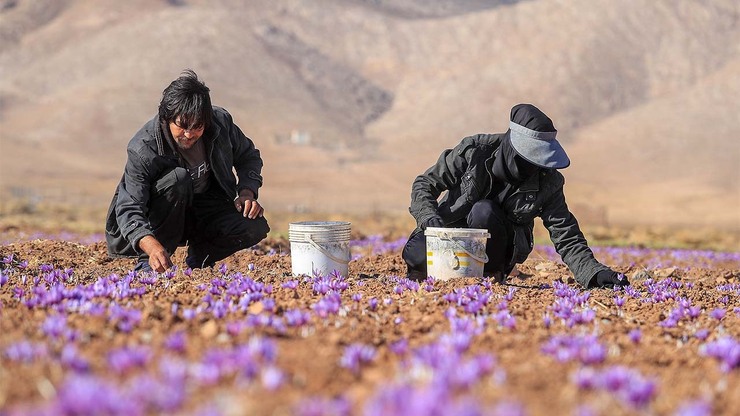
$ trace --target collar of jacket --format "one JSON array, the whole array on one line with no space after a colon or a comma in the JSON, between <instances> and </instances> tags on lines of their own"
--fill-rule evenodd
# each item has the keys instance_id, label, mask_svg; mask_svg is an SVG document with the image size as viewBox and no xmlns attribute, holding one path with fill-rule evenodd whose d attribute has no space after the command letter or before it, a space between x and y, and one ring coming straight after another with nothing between
<instances>
[{"instance_id":1,"label":"collar of jacket","mask_svg":"<svg viewBox=\"0 0 740 416\"><path fill-rule=\"evenodd\" d=\"M545 171L541 169L538 173L533 175L518 187L515 190L512 194L531 192L535 192L539 191L540 185L540 176L544 175ZM495 159L500 152L498 145L501 142L493 142L497 147L492 151L490 156L485 160L486 171L490 177L490 181L485 193L482 195L489 195L493 187L493 181L495 181L492 171L492 166Z\"/></svg>"},{"instance_id":2,"label":"collar of jacket","mask_svg":"<svg viewBox=\"0 0 740 416\"><path fill-rule=\"evenodd\" d=\"M493 164L496 156L499 152L500 144L501 142L499 138L496 138L491 144L493 147L491 154L484 162L485 170L489 176L489 180L487 186L483 195L489 195L493 188L493 184L495 179L493 175L492 170Z\"/></svg>"},{"instance_id":3,"label":"collar of jacket","mask_svg":"<svg viewBox=\"0 0 740 416\"><path fill-rule=\"evenodd\" d=\"M154 134L157 145L158 154L162 156L166 155L165 147L164 143L167 143L167 147L172 155L179 156L170 134L165 132L166 124L160 121L158 117L155 117L155 123ZM204 135L203 139L205 140L207 154L210 155L213 143L220 133L221 128L216 119L214 116L210 125Z\"/></svg>"},{"instance_id":4,"label":"collar of jacket","mask_svg":"<svg viewBox=\"0 0 740 416\"><path fill-rule=\"evenodd\" d=\"M540 170L529 178L521 185L515 190L513 194L519 193L534 192L539 191L540 187L540 176L543 176L544 171Z\"/></svg>"}]
</instances>

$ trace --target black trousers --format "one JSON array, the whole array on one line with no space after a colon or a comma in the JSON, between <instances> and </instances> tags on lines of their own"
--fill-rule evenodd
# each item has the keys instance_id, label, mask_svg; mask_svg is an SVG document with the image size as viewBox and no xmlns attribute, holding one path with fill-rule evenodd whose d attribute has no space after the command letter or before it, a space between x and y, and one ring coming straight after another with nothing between
<instances>
[{"instance_id":1,"label":"black trousers","mask_svg":"<svg viewBox=\"0 0 740 416\"><path fill-rule=\"evenodd\" d=\"M184 168L176 168L161 177L155 184L155 193L150 201L149 220L155 237L171 255L178 246L188 246L188 253L186 262L189 267L194 268L210 266L242 249L251 247L266 237L270 227L265 218L248 219L235 209L233 201L214 181L205 193L194 194L191 178ZM148 269L148 256L143 254L139 256L138 268Z\"/></svg>"},{"instance_id":2,"label":"black trousers","mask_svg":"<svg viewBox=\"0 0 740 416\"><path fill-rule=\"evenodd\" d=\"M491 235L486 245L486 251L489 261L484 266L484 272L506 272L507 264L513 253L513 247L514 233L512 224L507 221L505 212L497 203L491 200L485 199L474 204L465 221L449 225L449 227L487 229ZM417 228L410 236L402 252L402 256L408 267L409 274L426 276L427 271L426 242L424 231Z\"/></svg>"}]
</instances>

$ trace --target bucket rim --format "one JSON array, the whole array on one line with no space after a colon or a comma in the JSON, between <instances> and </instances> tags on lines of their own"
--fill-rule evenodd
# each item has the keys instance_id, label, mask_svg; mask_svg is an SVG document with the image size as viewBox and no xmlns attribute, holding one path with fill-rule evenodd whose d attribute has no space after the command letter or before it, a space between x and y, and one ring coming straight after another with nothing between
<instances>
[{"instance_id":1,"label":"bucket rim","mask_svg":"<svg viewBox=\"0 0 740 416\"><path fill-rule=\"evenodd\" d=\"M345 221L300 221L298 222L293 222L289 223L289 227L296 226L307 226L311 227L316 226L350 226L352 223Z\"/></svg>"},{"instance_id":2,"label":"bucket rim","mask_svg":"<svg viewBox=\"0 0 740 416\"><path fill-rule=\"evenodd\" d=\"M456 228L434 227L428 227L425 231L425 236L430 236L439 237L441 233L446 236L455 237L490 237L490 233L487 229L467 228Z\"/></svg>"}]
</instances>

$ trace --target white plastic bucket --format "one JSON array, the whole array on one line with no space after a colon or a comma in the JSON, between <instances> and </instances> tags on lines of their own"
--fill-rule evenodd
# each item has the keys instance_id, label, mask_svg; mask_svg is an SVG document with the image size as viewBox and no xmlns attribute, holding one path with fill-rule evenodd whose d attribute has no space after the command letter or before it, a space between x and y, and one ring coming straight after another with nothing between
<instances>
[{"instance_id":1,"label":"white plastic bucket","mask_svg":"<svg viewBox=\"0 0 740 416\"><path fill-rule=\"evenodd\" d=\"M293 275L311 275L315 274L326 275L336 272L346 277L348 273L348 265L350 258L350 250L349 246L351 227L351 223L334 221L320 222L308 221L304 222L289 223L289 238L291 249L291 262Z\"/></svg>"},{"instance_id":2,"label":"white plastic bucket","mask_svg":"<svg viewBox=\"0 0 740 416\"><path fill-rule=\"evenodd\" d=\"M444 228L430 227L425 230L427 255L427 274L439 280L447 280L457 277L483 277L483 268L488 259L485 251L487 239L490 238L490 233L485 229L457 228Z\"/></svg>"}]
</instances>

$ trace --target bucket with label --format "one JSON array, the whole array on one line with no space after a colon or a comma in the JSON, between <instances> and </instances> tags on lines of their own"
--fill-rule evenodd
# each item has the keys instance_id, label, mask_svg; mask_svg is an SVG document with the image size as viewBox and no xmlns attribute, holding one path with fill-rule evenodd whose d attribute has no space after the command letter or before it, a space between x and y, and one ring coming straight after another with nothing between
<instances>
[{"instance_id":1,"label":"bucket with label","mask_svg":"<svg viewBox=\"0 0 740 416\"><path fill-rule=\"evenodd\" d=\"M491 234L485 229L459 228L446 228L428 227L425 231L427 255L427 274L439 280L447 280L457 277L482 277L484 265L488 260L486 253L486 243Z\"/></svg>"},{"instance_id":2,"label":"bucket with label","mask_svg":"<svg viewBox=\"0 0 740 416\"><path fill-rule=\"evenodd\" d=\"M293 275L310 275L318 274L324 276L328 275L336 271L345 278L348 274L348 265L350 258L350 241L351 223L334 221L323 222L313 221L289 223L289 238L291 249L291 262Z\"/></svg>"}]
</instances>

